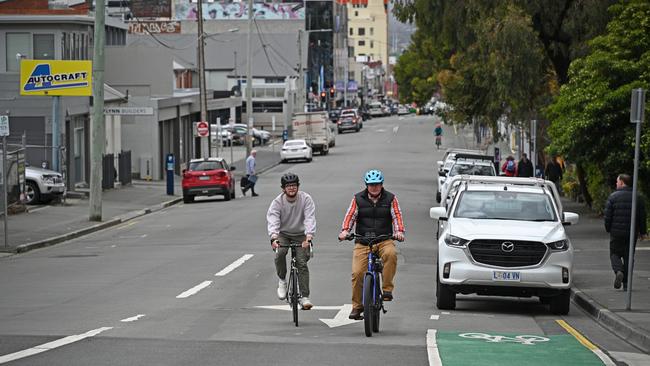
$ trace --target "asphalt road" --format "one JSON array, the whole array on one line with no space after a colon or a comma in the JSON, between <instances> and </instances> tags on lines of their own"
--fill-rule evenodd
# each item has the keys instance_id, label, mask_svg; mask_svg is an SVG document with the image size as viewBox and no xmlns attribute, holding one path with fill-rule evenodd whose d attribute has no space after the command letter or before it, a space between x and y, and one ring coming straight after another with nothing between
<instances>
[{"instance_id":1,"label":"asphalt road","mask_svg":"<svg viewBox=\"0 0 650 366\"><path fill-rule=\"evenodd\" d=\"M313 163L281 164L261 176L255 189L261 197L246 197L226 202L218 198L177 205L116 227L52 247L2 259L0 267L0 356L0 361L15 365L356 365L382 364L431 365L443 358L443 365L598 365L607 364L608 352L639 352L599 326L574 306L566 317L553 316L535 299L459 297L457 310L443 313L435 308L434 223L428 216L428 209L435 204L435 162L443 154L434 150L431 118L419 116L377 118L366 122L361 132L338 135L336 147L326 156L315 156ZM394 302L386 304L389 312L382 317L381 331L370 339L364 336L362 322L349 323L351 244L336 241L342 217L354 193L362 189L362 174L370 168L382 169L386 178L385 187L398 195L407 228L406 242L400 245ZM316 202L318 227L315 243L315 255L310 264L313 310L300 312L300 327L291 324L291 314L275 296L277 283L266 228L265 214L271 200L280 193L279 178L287 170L301 176L301 189L311 193ZM572 328L589 340L584 344L566 330ZM587 346L591 344L604 352L604 362ZM447 138L444 144L467 144Z\"/></svg>"}]
</instances>

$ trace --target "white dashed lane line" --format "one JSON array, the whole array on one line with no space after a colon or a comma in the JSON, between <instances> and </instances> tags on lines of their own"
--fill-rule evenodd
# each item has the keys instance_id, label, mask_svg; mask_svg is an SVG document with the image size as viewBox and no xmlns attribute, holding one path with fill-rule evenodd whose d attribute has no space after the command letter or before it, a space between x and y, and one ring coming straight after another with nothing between
<instances>
[{"instance_id":1,"label":"white dashed lane line","mask_svg":"<svg viewBox=\"0 0 650 366\"><path fill-rule=\"evenodd\" d=\"M249 259L253 257L253 254L245 254L240 258L235 261L214 275L217 276L224 276L226 275L240 266Z\"/></svg>"},{"instance_id":2,"label":"white dashed lane line","mask_svg":"<svg viewBox=\"0 0 650 366\"><path fill-rule=\"evenodd\" d=\"M112 329L112 327L103 327L81 334L68 336L54 341L43 344L24 350L2 356L0 356L0 364L12 361L47 351L94 336L104 331Z\"/></svg>"},{"instance_id":3,"label":"white dashed lane line","mask_svg":"<svg viewBox=\"0 0 650 366\"><path fill-rule=\"evenodd\" d=\"M180 299L189 297L197 293L203 289L211 285L212 281L205 281L198 285L197 285L190 289L176 296L176 298Z\"/></svg>"}]
</instances>

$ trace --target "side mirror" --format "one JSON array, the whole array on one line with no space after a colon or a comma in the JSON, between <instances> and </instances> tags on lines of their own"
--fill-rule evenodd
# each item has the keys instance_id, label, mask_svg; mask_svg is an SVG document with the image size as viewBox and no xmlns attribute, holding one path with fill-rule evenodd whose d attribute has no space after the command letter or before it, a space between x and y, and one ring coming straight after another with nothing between
<instances>
[{"instance_id":1,"label":"side mirror","mask_svg":"<svg viewBox=\"0 0 650 366\"><path fill-rule=\"evenodd\" d=\"M232 171L236 170L236 167L234 166L230 166L230 171Z\"/></svg>"},{"instance_id":2,"label":"side mirror","mask_svg":"<svg viewBox=\"0 0 650 366\"><path fill-rule=\"evenodd\" d=\"M562 224L567 226L570 225L574 225L578 224L579 220L579 215L575 213L571 212L564 212L563 216Z\"/></svg>"},{"instance_id":3,"label":"side mirror","mask_svg":"<svg viewBox=\"0 0 650 366\"><path fill-rule=\"evenodd\" d=\"M183 176L187 171L187 169L183 169L181 173L182 173Z\"/></svg>"},{"instance_id":4,"label":"side mirror","mask_svg":"<svg viewBox=\"0 0 650 366\"><path fill-rule=\"evenodd\" d=\"M438 171L439 176L444 177L446 177L447 173L448 172L443 169L442 169Z\"/></svg>"},{"instance_id":5,"label":"side mirror","mask_svg":"<svg viewBox=\"0 0 650 366\"><path fill-rule=\"evenodd\" d=\"M438 220L443 221L447 220L447 215L446 208L442 207L434 207L430 208L430 217L435 220Z\"/></svg>"}]
</instances>

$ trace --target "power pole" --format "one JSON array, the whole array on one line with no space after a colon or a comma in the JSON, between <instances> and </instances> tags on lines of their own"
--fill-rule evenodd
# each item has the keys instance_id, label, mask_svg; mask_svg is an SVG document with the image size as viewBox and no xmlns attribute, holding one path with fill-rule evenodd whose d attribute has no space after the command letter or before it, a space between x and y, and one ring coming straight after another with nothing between
<instances>
[{"instance_id":1,"label":"power pole","mask_svg":"<svg viewBox=\"0 0 650 366\"><path fill-rule=\"evenodd\" d=\"M302 62L302 34L303 32L301 28L298 33L298 82L297 91L298 89L297 107L302 109L298 109L294 105L294 111L303 112L305 107L305 98L306 92L304 89L305 86L303 69Z\"/></svg>"},{"instance_id":2,"label":"power pole","mask_svg":"<svg viewBox=\"0 0 650 366\"><path fill-rule=\"evenodd\" d=\"M253 29L253 0L248 0L248 23L247 46L247 70L246 101L246 105L248 132L246 136L246 156L249 156L252 150L252 139L251 137L253 125L252 87L252 50L251 37Z\"/></svg>"},{"instance_id":3,"label":"power pole","mask_svg":"<svg viewBox=\"0 0 650 366\"><path fill-rule=\"evenodd\" d=\"M105 143L106 139L105 135L104 102L104 69L105 61L104 57L105 35L105 4L104 0L96 0L95 13L94 36L93 69L93 117L91 129L91 162L90 197L90 210L89 221L102 221L102 160L105 149Z\"/></svg>"},{"instance_id":4,"label":"power pole","mask_svg":"<svg viewBox=\"0 0 650 366\"><path fill-rule=\"evenodd\" d=\"M200 101L200 120L206 122L210 125L209 121L207 121L207 102L206 89L205 72L204 41L203 25L202 4L202 0L197 0L198 20L198 52L199 74L198 74L200 94L199 93ZM210 157L210 147L211 129L210 127L208 137L200 137L201 141L200 145L201 147L201 152L200 157Z\"/></svg>"}]
</instances>

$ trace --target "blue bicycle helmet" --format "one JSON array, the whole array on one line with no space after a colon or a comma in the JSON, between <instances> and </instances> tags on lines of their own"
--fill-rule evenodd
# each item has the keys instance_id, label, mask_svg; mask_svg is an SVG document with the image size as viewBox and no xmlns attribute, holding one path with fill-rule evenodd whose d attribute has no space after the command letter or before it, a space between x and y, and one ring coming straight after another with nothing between
<instances>
[{"instance_id":1,"label":"blue bicycle helmet","mask_svg":"<svg viewBox=\"0 0 650 366\"><path fill-rule=\"evenodd\" d=\"M373 169L366 172L364 176L364 180L366 184L381 184L384 182L384 178L382 172L378 170Z\"/></svg>"}]
</instances>

